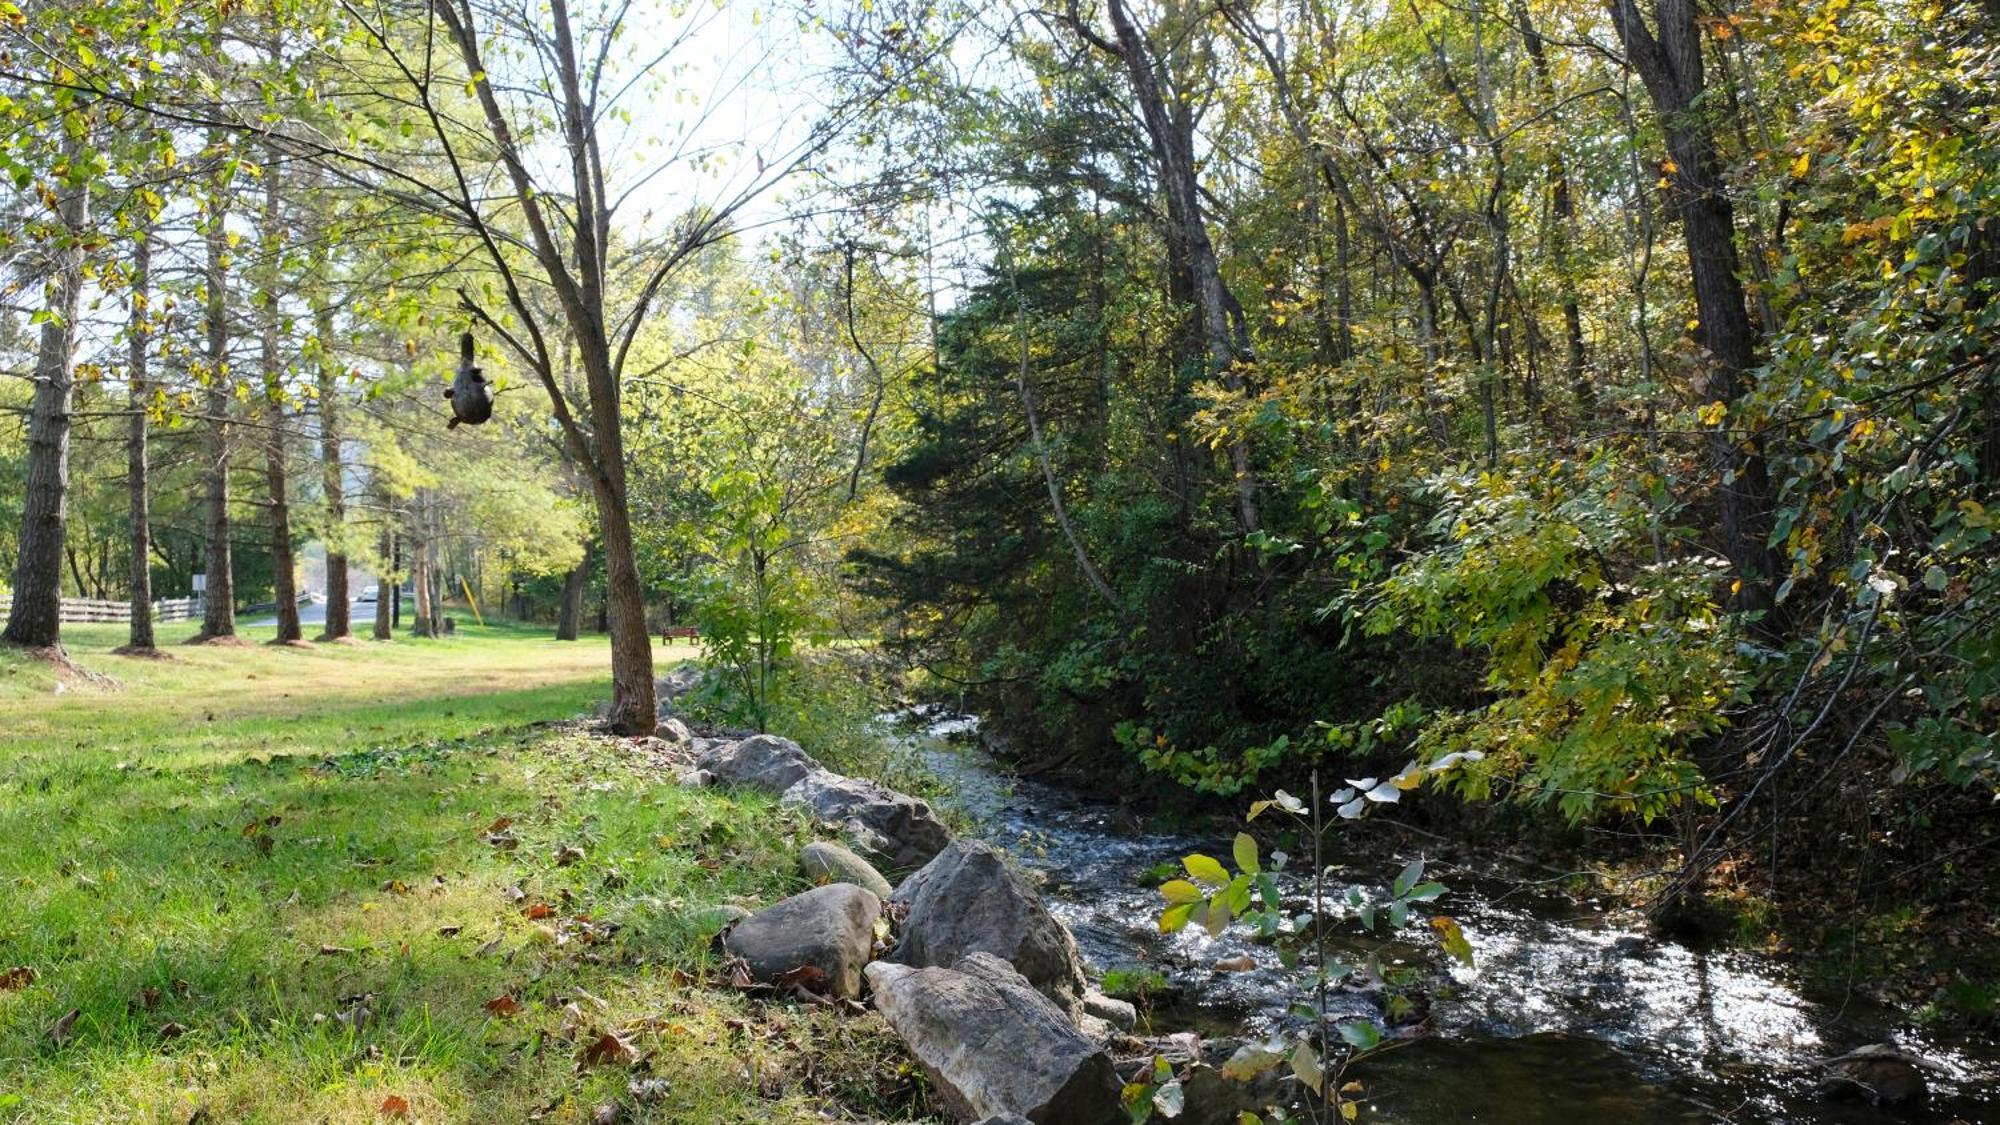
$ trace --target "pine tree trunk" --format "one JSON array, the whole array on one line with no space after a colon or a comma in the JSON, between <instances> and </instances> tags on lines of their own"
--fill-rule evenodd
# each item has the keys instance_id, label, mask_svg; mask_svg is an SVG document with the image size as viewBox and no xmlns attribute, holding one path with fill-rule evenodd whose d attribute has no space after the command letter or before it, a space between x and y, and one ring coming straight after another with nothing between
<instances>
[{"instance_id":1,"label":"pine tree trunk","mask_svg":"<svg viewBox=\"0 0 2000 1125\"><path fill-rule=\"evenodd\" d=\"M42 323L35 372L35 384L28 426L28 461L19 548L12 579L13 599L3 640L30 647L59 647L72 414L75 389L75 353L85 261L81 232L88 219L88 189L78 186L59 199L56 210L66 230L63 242L54 249L48 307L51 317ZM72 140L67 151L76 155L81 146Z\"/></svg>"},{"instance_id":2,"label":"pine tree trunk","mask_svg":"<svg viewBox=\"0 0 2000 1125\"><path fill-rule=\"evenodd\" d=\"M326 551L326 624L320 640L335 640L351 636L349 559L346 549L346 503L337 386L338 366L332 354L334 324L331 306L315 300L314 311L317 352L317 391L321 476L327 510Z\"/></svg>"},{"instance_id":3,"label":"pine tree trunk","mask_svg":"<svg viewBox=\"0 0 2000 1125\"><path fill-rule=\"evenodd\" d=\"M195 641L235 636L235 622L230 511L230 414L232 399L228 351L229 341L227 318L228 248L225 224L227 209L219 187L206 234L206 319L208 382L206 405L209 416L204 469L206 512L206 583L203 626ZM219 143L219 137L211 131L211 147Z\"/></svg>"},{"instance_id":4,"label":"pine tree trunk","mask_svg":"<svg viewBox=\"0 0 2000 1125\"><path fill-rule=\"evenodd\" d=\"M127 647L137 652L155 649L150 570L151 535L149 489L149 398L148 368L151 232L142 228L136 239L129 325L128 418L127 462L130 540L129 579L131 614Z\"/></svg>"},{"instance_id":5,"label":"pine tree trunk","mask_svg":"<svg viewBox=\"0 0 2000 1125\"><path fill-rule=\"evenodd\" d=\"M377 576L377 589L372 636L376 641L390 641L393 637L392 615L390 607L393 583L391 576L394 554L394 537L385 502L384 507L384 522L379 533L378 546L381 561L380 572Z\"/></svg>"},{"instance_id":6,"label":"pine tree trunk","mask_svg":"<svg viewBox=\"0 0 2000 1125\"><path fill-rule=\"evenodd\" d=\"M276 643L300 641L303 637L298 601L288 495L288 481L284 442L284 416L281 406L274 404L269 416L271 424L266 440L266 477L270 500L270 528L277 620ZM275 353L275 340L267 347Z\"/></svg>"}]
</instances>

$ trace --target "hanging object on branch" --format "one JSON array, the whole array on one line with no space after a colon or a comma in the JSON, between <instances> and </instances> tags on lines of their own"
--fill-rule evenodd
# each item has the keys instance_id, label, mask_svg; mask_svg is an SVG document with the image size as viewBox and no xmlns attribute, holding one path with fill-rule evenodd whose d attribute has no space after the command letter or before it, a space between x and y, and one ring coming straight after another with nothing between
<instances>
[{"instance_id":1,"label":"hanging object on branch","mask_svg":"<svg viewBox=\"0 0 2000 1125\"><path fill-rule=\"evenodd\" d=\"M484 377L481 368L474 364L474 337L469 331L461 335L461 358L453 384L444 393L451 406L454 415L447 428L455 428L462 423L477 425L487 422L493 413L494 389Z\"/></svg>"}]
</instances>

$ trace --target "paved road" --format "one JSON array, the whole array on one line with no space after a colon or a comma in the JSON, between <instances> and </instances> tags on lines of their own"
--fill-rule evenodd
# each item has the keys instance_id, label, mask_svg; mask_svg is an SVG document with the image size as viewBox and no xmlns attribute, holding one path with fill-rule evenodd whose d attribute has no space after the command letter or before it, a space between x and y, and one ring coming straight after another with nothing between
<instances>
[{"instance_id":1,"label":"paved road","mask_svg":"<svg viewBox=\"0 0 2000 1125\"><path fill-rule=\"evenodd\" d=\"M325 625L327 605L321 601L300 606L301 625ZM351 623L356 629L365 624L372 624L375 618L376 603L353 603L350 610ZM238 624L246 627L275 627L277 623L275 613L244 620ZM408 609L406 605L406 621Z\"/></svg>"}]
</instances>

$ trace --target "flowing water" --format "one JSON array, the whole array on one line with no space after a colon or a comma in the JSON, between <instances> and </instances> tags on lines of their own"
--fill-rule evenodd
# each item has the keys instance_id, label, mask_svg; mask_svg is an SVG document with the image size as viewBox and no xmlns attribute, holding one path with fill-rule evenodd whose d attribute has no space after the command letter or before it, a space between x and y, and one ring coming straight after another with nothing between
<instances>
[{"instance_id":1,"label":"flowing water","mask_svg":"<svg viewBox=\"0 0 2000 1125\"><path fill-rule=\"evenodd\" d=\"M1432 861L1428 874L1452 888L1435 908L1460 921L1476 952L1475 967L1448 970L1413 922L1409 944L1345 924L1346 955L1425 967L1436 975L1427 1030L1357 1065L1349 1076L1365 1083L1370 1120L1400 1125L1750 1122L2000 1123L2000 1052L1991 1045L1931 1037L1857 1001L1838 1009L1808 1002L1776 959L1740 952L1698 952L1608 921L1598 905L1532 889L1531 880ZM1257 1033L1283 1023L1296 984L1272 950L1232 931L1214 939L1196 927L1162 937L1155 922L1163 900L1142 882L1149 869L1197 851L1226 858L1229 838L1149 831L1124 810L1046 783L1010 777L964 737L977 728L971 717L933 715L903 743L943 780L978 831L1042 877L1044 901L1074 932L1093 977L1113 968L1148 968L1167 977L1171 999L1151 1011L1154 1033L1194 1029L1210 1035ZM1871 1042L1892 1042L1938 1065L1927 1104L1895 1111L1828 1103L1814 1093L1813 1061ZM1338 869L1327 897L1340 904L1351 885L1378 896L1389 877L1424 848L1377 846ZM1341 990L1327 1006L1334 1017L1376 1015L1377 1001L1359 990ZM1352 826L1376 841L1408 842L1364 824ZM1293 881L1282 892L1309 904L1309 888ZM1217 963L1256 964L1245 971L1217 972Z\"/></svg>"}]
</instances>

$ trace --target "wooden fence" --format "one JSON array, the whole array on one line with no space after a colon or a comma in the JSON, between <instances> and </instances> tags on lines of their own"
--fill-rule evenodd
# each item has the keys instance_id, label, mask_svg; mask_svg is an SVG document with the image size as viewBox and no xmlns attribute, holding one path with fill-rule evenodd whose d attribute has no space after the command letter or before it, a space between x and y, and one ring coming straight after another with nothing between
<instances>
[{"instance_id":1,"label":"wooden fence","mask_svg":"<svg viewBox=\"0 0 2000 1125\"><path fill-rule=\"evenodd\" d=\"M65 623L129 623L132 614L129 601L118 601L64 597L61 602L60 620ZM201 597L192 596L179 599L164 599L153 602L155 622L169 622L196 618L204 611ZM0 594L0 619L4 619L11 611L12 602L11 595Z\"/></svg>"}]
</instances>

